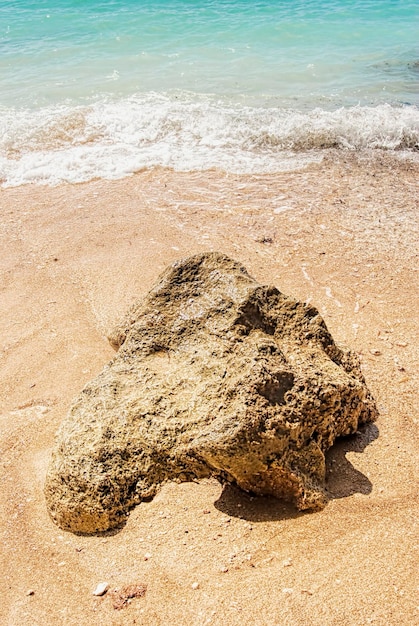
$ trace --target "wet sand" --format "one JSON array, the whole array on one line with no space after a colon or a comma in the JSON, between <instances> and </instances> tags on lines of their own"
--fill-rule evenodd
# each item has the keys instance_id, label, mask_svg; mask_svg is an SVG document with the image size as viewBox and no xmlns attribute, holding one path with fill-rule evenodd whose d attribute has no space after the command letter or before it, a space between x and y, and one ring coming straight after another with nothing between
<instances>
[{"instance_id":1,"label":"wet sand","mask_svg":"<svg viewBox=\"0 0 419 626\"><path fill-rule=\"evenodd\" d=\"M418 161L403 161L384 154L373 158L335 155L302 171L258 176L227 175L221 172L178 173L160 168L122 180L52 187L29 186L0 190L1 230L1 345L0 377L1 531L0 623L10 626L147 624L152 625L315 625L414 624L418 618L417 556L418 362ZM330 504L321 513L301 514L283 502L253 497L211 480L199 483L167 485L152 502L135 508L123 530L103 536L78 536L59 530L47 516L42 488L55 433L74 396L114 355L105 335L133 302L147 292L165 266L178 258L206 250L219 250L241 261L259 282L275 284L282 292L317 305L336 341L358 351L368 385L377 400L381 418L357 436L341 440L328 455ZM147 592L119 610L113 607L112 590L133 584L147 584ZM92 595L97 583L107 581L111 589L101 598Z\"/></svg>"}]
</instances>

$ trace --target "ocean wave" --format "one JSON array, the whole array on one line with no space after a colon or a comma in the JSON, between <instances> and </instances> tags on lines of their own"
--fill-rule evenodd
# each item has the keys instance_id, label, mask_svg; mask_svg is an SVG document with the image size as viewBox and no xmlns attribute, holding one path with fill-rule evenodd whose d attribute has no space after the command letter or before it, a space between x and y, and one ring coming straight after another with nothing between
<instances>
[{"instance_id":1,"label":"ocean wave","mask_svg":"<svg viewBox=\"0 0 419 626\"><path fill-rule=\"evenodd\" d=\"M204 97L199 98L180 94L165 95L150 93L117 100L103 99L83 105L59 105L37 110L0 109L0 179L4 186L15 186L27 183L54 184L62 182L83 182L96 178L120 178L145 168L163 166L183 171L219 168L236 173L272 172L297 167L311 159L316 159L321 151L328 148L351 150L380 149L389 150L417 150L419 146L419 111L416 107L383 105L342 108L331 111L318 108L308 111L269 107L250 107Z\"/></svg>"}]
</instances>

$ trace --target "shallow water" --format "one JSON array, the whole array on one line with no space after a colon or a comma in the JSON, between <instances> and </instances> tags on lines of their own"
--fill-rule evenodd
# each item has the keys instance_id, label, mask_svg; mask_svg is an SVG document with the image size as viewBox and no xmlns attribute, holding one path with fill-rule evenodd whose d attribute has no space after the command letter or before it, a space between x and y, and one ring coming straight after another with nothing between
<instances>
[{"instance_id":1,"label":"shallow water","mask_svg":"<svg viewBox=\"0 0 419 626\"><path fill-rule=\"evenodd\" d=\"M29 1L15 0L0 6L0 180L9 185L33 182L85 181L96 177L118 178L152 165L162 165L185 171L217 167L236 172L265 172L297 167L320 154L323 148L413 150L419 143L419 52L417 42L418 4L408 0L359 1L339 0L308 1L192 0Z\"/></svg>"}]
</instances>

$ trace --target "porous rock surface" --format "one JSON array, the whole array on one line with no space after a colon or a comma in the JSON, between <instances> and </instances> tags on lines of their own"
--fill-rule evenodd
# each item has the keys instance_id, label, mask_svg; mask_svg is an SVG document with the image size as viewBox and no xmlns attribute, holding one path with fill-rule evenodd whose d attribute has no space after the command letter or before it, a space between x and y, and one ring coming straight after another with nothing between
<instances>
[{"instance_id":1,"label":"porous rock surface","mask_svg":"<svg viewBox=\"0 0 419 626\"><path fill-rule=\"evenodd\" d=\"M368 390L355 355L336 346L317 310L280 293L275 287L259 285L240 264L219 253L207 253L179 261L165 271L145 299L131 309L125 321L111 334L110 341L118 350L115 357L94 380L87 384L75 400L61 428L47 475L45 494L50 515L60 527L76 532L93 533L121 525L132 507L154 496L162 484L170 480L186 481L215 476L256 494L267 494L294 501L299 509L321 509L325 504L325 453L337 437L355 432L359 425L377 418L376 406Z\"/></svg>"}]
</instances>

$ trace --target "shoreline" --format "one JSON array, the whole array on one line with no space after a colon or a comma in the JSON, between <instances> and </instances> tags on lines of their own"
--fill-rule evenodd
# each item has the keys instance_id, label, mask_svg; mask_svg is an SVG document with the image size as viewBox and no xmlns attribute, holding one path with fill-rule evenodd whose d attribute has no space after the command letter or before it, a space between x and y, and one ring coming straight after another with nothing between
<instances>
[{"instance_id":1,"label":"shoreline","mask_svg":"<svg viewBox=\"0 0 419 626\"><path fill-rule=\"evenodd\" d=\"M102 180L51 187L28 186L0 189L2 252L0 406L2 572L0 622L12 626L38 623L75 625L158 624L304 624L341 625L414 623L417 612L415 597L417 481L416 472L418 408L416 403L418 362L417 329L418 172L418 160L404 162L384 154L372 159L332 153L329 157L302 170L273 174L239 175L217 171L181 172L158 168L115 181ZM365 377L380 409L377 431L366 431L367 446L362 452L353 439L339 442L328 459L331 502L321 514L301 515L284 503L247 496L210 480L197 484L168 484L152 502L135 508L123 530L106 536L83 537L60 531L47 516L42 489L54 435L73 397L114 355L105 335L133 302L146 293L169 262L206 250L218 250L240 261L259 282L274 284L284 293L317 306L336 342L359 353ZM113 608L108 594L98 599L91 594L98 583L107 580L112 589L127 584L147 584L147 593L119 612Z\"/></svg>"},{"instance_id":2,"label":"shoreline","mask_svg":"<svg viewBox=\"0 0 419 626\"><path fill-rule=\"evenodd\" d=\"M0 138L0 182L5 188L25 184L44 184L83 183L99 179L116 180L152 168L170 168L179 172L223 170L234 175L259 175L300 170L325 160L404 160L418 163L419 129L419 109L414 105L377 104L345 106L336 103L331 108L320 106L306 108L277 106L267 107L250 107L240 101L233 103L207 100L207 96L194 95L137 94L119 102L106 99L72 106L57 105L34 111L11 109L0 110L0 123L7 131Z\"/></svg>"}]
</instances>

